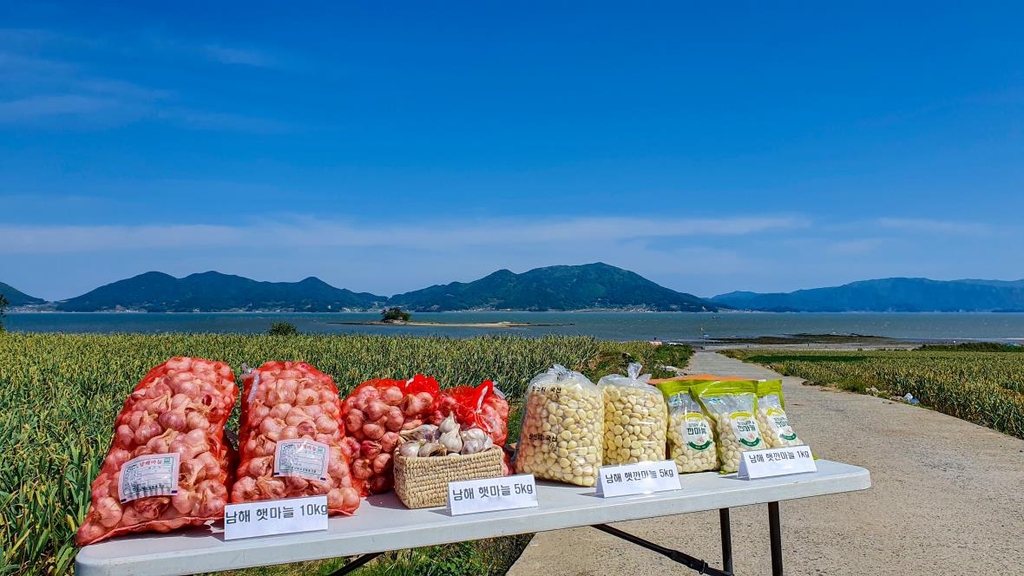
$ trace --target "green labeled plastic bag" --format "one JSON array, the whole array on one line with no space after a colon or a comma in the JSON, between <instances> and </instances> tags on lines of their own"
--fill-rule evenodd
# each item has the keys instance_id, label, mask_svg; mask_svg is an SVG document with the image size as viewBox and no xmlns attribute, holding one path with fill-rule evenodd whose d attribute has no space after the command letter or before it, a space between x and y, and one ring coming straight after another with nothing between
<instances>
[{"instance_id":1,"label":"green labeled plastic bag","mask_svg":"<svg viewBox=\"0 0 1024 576\"><path fill-rule=\"evenodd\" d=\"M699 401L714 422L718 446L718 452L722 474L738 472L742 452L762 449L766 448L756 417L757 403L757 381L718 381L694 385L691 392Z\"/></svg>"},{"instance_id":2,"label":"green labeled plastic bag","mask_svg":"<svg viewBox=\"0 0 1024 576\"><path fill-rule=\"evenodd\" d=\"M780 380L762 380L757 383L757 419L767 447L774 448L800 445L804 444L797 436L790 424L789 419L785 411L785 404L782 391L782 384Z\"/></svg>"},{"instance_id":3,"label":"green labeled plastic bag","mask_svg":"<svg viewBox=\"0 0 1024 576\"><path fill-rule=\"evenodd\" d=\"M681 380L671 380L657 385L667 400L669 408L668 438L669 454L674 461L679 473L687 473L718 470L719 464L712 425L699 403L691 395L691 389L695 383L691 381Z\"/></svg>"}]
</instances>

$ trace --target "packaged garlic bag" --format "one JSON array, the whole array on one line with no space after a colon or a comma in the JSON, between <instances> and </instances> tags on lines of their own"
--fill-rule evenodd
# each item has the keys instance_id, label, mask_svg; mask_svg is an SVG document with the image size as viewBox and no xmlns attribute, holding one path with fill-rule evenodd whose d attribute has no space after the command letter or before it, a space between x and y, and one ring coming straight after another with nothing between
<instances>
[{"instance_id":1,"label":"packaged garlic bag","mask_svg":"<svg viewBox=\"0 0 1024 576\"><path fill-rule=\"evenodd\" d=\"M714 422L718 445L718 452L721 465L721 474L737 472L742 452L766 448L756 417L756 381L716 381L695 384L691 391Z\"/></svg>"},{"instance_id":2,"label":"packaged garlic bag","mask_svg":"<svg viewBox=\"0 0 1024 576\"><path fill-rule=\"evenodd\" d=\"M768 448L776 448L799 445L803 444L791 427L786 411L782 391L781 380L763 380L757 382L757 419Z\"/></svg>"},{"instance_id":3,"label":"packaged garlic bag","mask_svg":"<svg viewBox=\"0 0 1024 576\"><path fill-rule=\"evenodd\" d=\"M239 432L240 458L236 480L231 489L231 503L239 503L319 495L326 495L329 514L351 515L360 506L359 479L354 477L350 465L356 446L346 441L344 428L340 421L341 404L337 388L331 378L305 362L271 361L243 375L243 398Z\"/></svg>"},{"instance_id":4,"label":"packaged garlic bag","mask_svg":"<svg viewBox=\"0 0 1024 576\"><path fill-rule=\"evenodd\" d=\"M584 375L556 364L549 370L534 377L528 386L519 441L515 461L517 473L532 473L537 479L546 479L584 486L595 486L603 454L604 403L602 391Z\"/></svg>"},{"instance_id":5,"label":"packaged garlic bag","mask_svg":"<svg viewBox=\"0 0 1024 576\"><path fill-rule=\"evenodd\" d=\"M597 382L603 393L604 405L604 451L603 461L605 465L665 460L666 454L667 406L664 398L658 389L648 384L649 374L640 375L641 363L629 363L626 376L612 373L603 377Z\"/></svg>"},{"instance_id":6,"label":"packaged garlic bag","mask_svg":"<svg viewBox=\"0 0 1024 576\"><path fill-rule=\"evenodd\" d=\"M101 468L91 487L91 505L76 535L76 544L83 546L124 534L139 532L166 532L187 526L198 526L222 517L228 497L229 471L234 454L225 437L225 425L235 403L237 389L232 371L226 363L198 358L174 357L147 373L126 400L114 423L114 436Z\"/></svg>"},{"instance_id":7,"label":"packaged garlic bag","mask_svg":"<svg viewBox=\"0 0 1024 576\"><path fill-rule=\"evenodd\" d=\"M669 456L675 461L678 473L687 473L718 470L719 466L717 448L712 429L712 424L700 405L691 395L691 389L695 383L684 380L671 380L660 383L658 387L667 399L669 412L668 437Z\"/></svg>"}]
</instances>

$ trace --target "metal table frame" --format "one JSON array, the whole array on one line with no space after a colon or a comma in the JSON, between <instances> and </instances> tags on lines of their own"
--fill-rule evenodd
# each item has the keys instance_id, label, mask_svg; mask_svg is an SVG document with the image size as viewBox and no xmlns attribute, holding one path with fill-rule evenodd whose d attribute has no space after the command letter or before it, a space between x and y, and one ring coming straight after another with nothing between
<instances>
[{"instance_id":1,"label":"metal table frame","mask_svg":"<svg viewBox=\"0 0 1024 576\"><path fill-rule=\"evenodd\" d=\"M539 507L452 517L444 508L407 510L392 493L367 498L354 516L330 518L328 531L313 532L224 541L219 526L167 534L144 534L114 539L82 548L75 560L78 576L109 576L127 574L143 576L169 576L338 557L358 557L336 573L348 574L381 553L394 550L575 527L590 526L663 555L701 573L720 576L734 573L729 508L767 503L773 575L783 575L781 531L779 508L780 501L862 490L872 485L867 469L824 460L818 460L818 472L750 481L709 473L681 475L682 490L646 495L603 499L596 496L594 489L538 481ZM608 525L610 523L717 509L721 521L722 569L679 551L668 549Z\"/></svg>"}]
</instances>

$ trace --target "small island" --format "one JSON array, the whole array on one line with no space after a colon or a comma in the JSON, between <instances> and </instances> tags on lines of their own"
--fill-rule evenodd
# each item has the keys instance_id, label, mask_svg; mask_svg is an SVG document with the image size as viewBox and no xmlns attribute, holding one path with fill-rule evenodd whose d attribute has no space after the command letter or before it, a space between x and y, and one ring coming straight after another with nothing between
<instances>
[{"instance_id":1,"label":"small island","mask_svg":"<svg viewBox=\"0 0 1024 576\"><path fill-rule=\"evenodd\" d=\"M465 322L455 323L433 322L421 322L413 321L409 312L403 310L399 307L392 307L381 310L381 321L349 322L328 322L329 324L346 325L387 326L440 327L491 328L496 329L527 327L562 326L571 326L573 323L535 323L513 322L506 321L469 323Z\"/></svg>"}]
</instances>

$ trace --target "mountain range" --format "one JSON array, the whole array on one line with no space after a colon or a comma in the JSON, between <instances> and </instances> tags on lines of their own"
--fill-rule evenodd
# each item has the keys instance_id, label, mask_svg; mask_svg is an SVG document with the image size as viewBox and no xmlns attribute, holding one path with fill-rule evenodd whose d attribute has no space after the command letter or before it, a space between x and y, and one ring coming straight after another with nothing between
<instances>
[{"instance_id":1,"label":"mountain range","mask_svg":"<svg viewBox=\"0 0 1024 576\"><path fill-rule=\"evenodd\" d=\"M336 288L313 276L299 282L265 282L211 271L178 278L159 272L149 272L103 286L77 297L48 303L0 282L0 292L13 306L23 310L192 312L273 310L278 311L313 312L377 310L387 306L398 306L412 312L475 310L570 310L603 309L669 311L718 311L722 309L786 312L970 312L991 311L1024 312L1024 281L968 280L940 281L918 278L889 278L854 282L840 286L799 290L787 293L730 292L707 299L663 287L633 272L601 263L573 266L548 266L518 274L502 269L472 282L437 285L390 297Z\"/></svg>"},{"instance_id":2,"label":"mountain range","mask_svg":"<svg viewBox=\"0 0 1024 576\"><path fill-rule=\"evenodd\" d=\"M601 263L576 266L556 266L535 269L521 274L501 270L473 282L439 285L389 297L335 288L314 277L297 282L261 282L242 277L214 272L197 273L179 279L161 272L150 272L102 286L82 295L62 301L43 304L43 300L24 301L29 297L13 289L11 294L21 296L15 306L78 312L99 311L200 312L265 310L307 312L378 310L386 306L398 306L411 311L499 310L538 310L623 309L670 311L717 311L719 306L691 295L665 288L632 272Z\"/></svg>"},{"instance_id":3,"label":"mountain range","mask_svg":"<svg viewBox=\"0 0 1024 576\"><path fill-rule=\"evenodd\" d=\"M800 290L788 293L775 293L733 292L713 297L712 301L722 306L740 309L766 311L830 312L868 311L873 312L935 312L1024 311L1024 280L1012 281L978 280L971 279L950 281L939 281L920 278L887 278L854 282L840 286Z\"/></svg>"}]
</instances>

